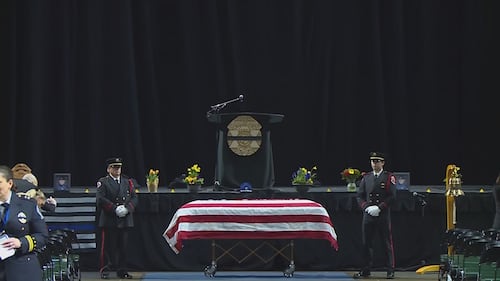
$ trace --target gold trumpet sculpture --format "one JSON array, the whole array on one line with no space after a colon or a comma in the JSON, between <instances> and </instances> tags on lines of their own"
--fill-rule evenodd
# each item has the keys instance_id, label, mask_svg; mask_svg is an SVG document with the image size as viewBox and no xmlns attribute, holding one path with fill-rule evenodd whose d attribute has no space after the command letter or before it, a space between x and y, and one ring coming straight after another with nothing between
<instances>
[{"instance_id":1,"label":"gold trumpet sculpture","mask_svg":"<svg viewBox=\"0 0 500 281\"><path fill-rule=\"evenodd\" d=\"M461 168L453 164L447 165L445 183L446 189L445 193L446 199L447 225L447 231L454 229L456 224L456 209L455 198L459 196L463 196L465 194L461 188L462 184L461 174L459 172ZM439 272L440 265L427 265L417 269L416 273L421 274L428 272ZM453 251L453 247L448 245L448 256L452 255Z\"/></svg>"},{"instance_id":2,"label":"gold trumpet sculpture","mask_svg":"<svg viewBox=\"0 0 500 281\"><path fill-rule=\"evenodd\" d=\"M446 199L447 221L447 230L455 229L456 221L456 208L455 199L456 197L464 195L464 193L461 188L461 176L459 172L460 168L461 167L451 164L447 166L446 177L446 193L445 191ZM451 255L453 251L453 247L448 245L448 255Z\"/></svg>"}]
</instances>

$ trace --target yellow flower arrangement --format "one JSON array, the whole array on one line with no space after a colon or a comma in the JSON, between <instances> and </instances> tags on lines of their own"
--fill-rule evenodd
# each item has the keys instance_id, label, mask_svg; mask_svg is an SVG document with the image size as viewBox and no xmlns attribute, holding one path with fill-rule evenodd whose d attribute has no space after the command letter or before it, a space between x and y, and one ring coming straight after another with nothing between
<instances>
[{"instance_id":1,"label":"yellow flower arrangement","mask_svg":"<svg viewBox=\"0 0 500 281\"><path fill-rule=\"evenodd\" d=\"M352 183L356 181L361 175L361 173L359 169L349 167L349 168L344 169L340 174L342 179L349 183Z\"/></svg>"},{"instance_id":2,"label":"yellow flower arrangement","mask_svg":"<svg viewBox=\"0 0 500 281\"><path fill-rule=\"evenodd\" d=\"M318 167L314 166L311 170L309 170L303 167L299 167L292 175L292 184L295 185L313 185L315 180L317 176L316 172Z\"/></svg>"},{"instance_id":3,"label":"yellow flower arrangement","mask_svg":"<svg viewBox=\"0 0 500 281\"><path fill-rule=\"evenodd\" d=\"M204 183L204 178L202 178L199 176L201 172L201 167L198 166L198 164L194 164L193 166L187 169L187 174L185 177L183 181L189 185L200 184L200 185Z\"/></svg>"},{"instance_id":4,"label":"yellow flower arrangement","mask_svg":"<svg viewBox=\"0 0 500 281\"><path fill-rule=\"evenodd\" d=\"M159 170L150 169L148 174L146 176L146 183L149 184L156 182L156 184L159 180Z\"/></svg>"}]
</instances>

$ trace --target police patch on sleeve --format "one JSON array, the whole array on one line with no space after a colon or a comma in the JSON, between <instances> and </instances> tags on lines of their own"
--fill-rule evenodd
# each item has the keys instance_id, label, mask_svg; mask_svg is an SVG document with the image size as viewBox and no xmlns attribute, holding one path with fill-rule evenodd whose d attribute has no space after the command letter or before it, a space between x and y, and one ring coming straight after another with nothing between
<instances>
[{"instance_id":1,"label":"police patch on sleeve","mask_svg":"<svg viewBox=\"0 0 500 281\"><path fill-rule=\"evenodd\" d=\"M27 222L27 217L25 213L23 212L19 212L17 215L18 221L22 224L26 224Z\"/></svg>"},{"instance_id":2,"label":"police patch on sleeve","mask_svg":"<svg viewBox=\"0 0 500 281\"><path fill-rule=\"evenodd\" d=\"M101 187L102 183L99 181L98 180L96 187L99 188Z\"/></svg>"}]
</instances>

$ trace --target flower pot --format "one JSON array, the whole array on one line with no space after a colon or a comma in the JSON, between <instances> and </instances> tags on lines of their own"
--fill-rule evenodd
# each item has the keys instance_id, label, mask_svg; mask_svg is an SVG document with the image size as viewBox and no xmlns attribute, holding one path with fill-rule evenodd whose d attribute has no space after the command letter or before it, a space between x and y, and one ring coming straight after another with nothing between
<instances>
[{"instance_id":1,"label":"flower pot","mask_svg":"<svg viewBox=\"0 0 500 281\"><path fill-rule=\"evenodd\" d=\"M189 193L198 193L199 189L200 191L201 185L199 184L188 184L187 187Z\"/></svg>"},{"instance_id":2,"label":"flower pot","mask_svg":"<svg viewBox=\"0 0 500 281\"><path fill-rule=\"evenodd\" d=\"M303 195L307 193L311 186L312 185L301 185L298 184L294 185L294 186L297 192L301 195Z\"/></svg>"},{"instance_id":3,"label":"flower pot","mask_svg":"<svg viewBox=\"0 0 500 281\"><path fill-rule=\"evenodd\" d=\"M159 179L159 178L154 179L156 180L151 181L147 180L146 184L147 184L148 191L151 193L156 193L158 191Z\"/></svg>"},{"instance_id":4,"label":"flower pot","mask_svg":"<svg viewBox=\"0 0 500 281\"><path fill-rule=\"evenodd\" d=\"M355 192L357 191L357 187L355 182L348 182L347 185L347 191L350 192Z\"/></svg>"}]
</instances>

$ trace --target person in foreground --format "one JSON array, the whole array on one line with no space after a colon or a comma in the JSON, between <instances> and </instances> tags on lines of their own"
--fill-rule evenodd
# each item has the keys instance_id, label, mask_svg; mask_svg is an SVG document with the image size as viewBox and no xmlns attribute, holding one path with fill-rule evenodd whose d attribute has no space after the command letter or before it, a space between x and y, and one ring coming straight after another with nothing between
<instances>
[{"instance_id":1,"label":"person in foreground","mask_svg":"<svg viewBox=\"0 0 500 281\"><path fill-rule=\"evenodd\" d=\"M385 252L387 259L386 263L387 269L387 279L393 279L395 263L391 227L390 207L396 196L396 181L395 176L391 173L384 170L385 156L379 152L372 152L370 155L370 160L373 171L365 174L361 180L357 195L357 201L363 213L362 226L362 236L363 254L362 252L363 265L360 271L352 276L354 279L367 278L371 275L371 268L373 264L373 244L376 234L379 233L379 241L383 241Z\"/></svg>"},{"instance_id":2,"label":"person in foreground","mask_svg":"<svg viewBox=\"0 0 500 281\"><path fill-rule=\"evenodd\" d=\"M500 174L499 174L493 186L493 188L492 192L494 197L495 203L495 207L496 209L493 223L492 228L497 229L495 230L500 230Z\"/></svg>"},{"instance_id":3,"label":"person in foreground","mask_svg":"<svg viewBox=\"0 0 500 281\"><path fill-rule=\"evenodd\" d=\"M13 186L13 174L10 168L6 166L0 166L0 214L1 218L0 225L0 244L2 254L5 254L4 258L0 260L0 281L9 281L42 280L42 270L35 251L43 248L48 237L48 230L41 213L34 200L19 197L11 190Z\"/></svg>"},{"instance_id":4,"label":"person in foreground","mask_svg":"<svg viewBox=\"0 0 500 281\"><path fill-rule=\"evenodd\" d=\"M123 163L121 158L111 158L106 160L108 175L99 179L97 183L96 201L99 214L99 220L98 225L102 230L102 234L100 258L100 266L101 278L105 279L109 278L109 270L116 268L118 277L125 279L132 279L132 277L126 270L126 262L128 243L128 230L134 226L133 213L137 204L138 200L135 190L134 181L123 176L121 173ZM106 257L108 264L103 264Z\"/></svg>"},{"instance_id":5,"label":"person in foreground","mask_svg":"<svg viewBox=\"0 0 500 281\"><path fill-rule=\"evenodd\" d=\"M23 175L21 179L13 178L13 184L12 191L16 192L20 196L24 196L35 199L38 203L39 207L42 211L50 212L54 212L56 208L57 204L56 199L51 196L48 198L46 198L44 193L38 188L38 182L37 177L30 173L28 173Z\"/></svg>"}]
</instances>

